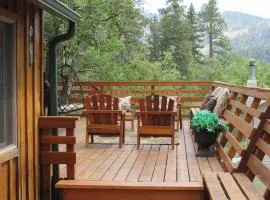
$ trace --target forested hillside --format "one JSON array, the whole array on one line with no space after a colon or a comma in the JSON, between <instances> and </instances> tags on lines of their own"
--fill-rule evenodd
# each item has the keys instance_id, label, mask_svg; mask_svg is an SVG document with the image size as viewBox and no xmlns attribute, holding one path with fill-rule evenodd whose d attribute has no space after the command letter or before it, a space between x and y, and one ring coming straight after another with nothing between
<instances>
[{"instance_id":1,"label":"forested hillside","mask_svg":"<svg viewBox=\"0 0 270 200\"><path fill-rule=\"evenodd\" d=\"M62 44L58 49L58 66L61 66L64 62L70 64L78 72L80 79L85 81L96 80L168 80L217 80L240 84L245 84L248 78L248 57L241 57L232 52L229 39L226 34L226 23L222 15L217 7L217 0L211 0L203 6L199 12L196 12L192 3L188 8L184 7L179 0L168 0L166 6L159 10L159 17L146 18L143 14L143 7L141 1L131 0L108 0L104 1L96 0L64 0L63 2L74 8L82 16L81 20L77 26L77 32L75 37L71 40ZM45 48L47 48L49 41L55 36L66 31L67 24L45 13ZM259 81L260 85L270 85L270 66L260 61L257 65Z\"/></svg>"},{"instance_id":2,"label":"forested hillside","mask_svg":"<svg viewBox=\"0 0 270 200\"><path fill-rule=\"evenodd\" d=\"M251 57L269 62L270 62L270 19L266 19L238 12L230 12L228 11L223 13L224 18L228 26L227 35L230 39L233 51L240 55Z\"/></svg>"}]
</instances>

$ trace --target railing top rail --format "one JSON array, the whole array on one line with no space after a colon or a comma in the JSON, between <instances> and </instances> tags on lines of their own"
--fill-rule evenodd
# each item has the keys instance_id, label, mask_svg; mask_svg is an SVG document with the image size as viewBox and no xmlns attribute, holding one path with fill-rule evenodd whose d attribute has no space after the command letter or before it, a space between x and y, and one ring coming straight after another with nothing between
<instances>
[{"instance_id":1,"label":"railing top rail","mask_svg":"<svg viewBox=\"0 0 270 200\"><path fill-rule=\"evenodd\" d=\"M232 84L221 82L216 81L212 82L213 87L214 86L221 87L226 87L230 89L231 91L235 92L242 93L248 96L251 96L262 99L263 100L267 100L268 103L270 103L270 89L261 88L255 87L250 87L239 85Z\"/></svg>"},{"instance_id":2,"label":"railing top rail","mask_svg":"<svg viewBox=\"0 0 270 200\"><path fill-rule=\"evenodd\" d=\"M270 87L269 89L265 88L255 87L250 87L242 85L232 84L218 81L214 81L211 83L215 86L225 86L229 88L241 88L251 90L255 90L261 92L266 92L270 93Z\"/></svg>"},{"instance_id":3,"label":"railing top rail","mask_svg":"<svg viewBox=\"0 0 270 200\"><path fill-rule=\"evenodd\" d=\"M81 82L81 85L84 86L210 86L212 83L212 81L93 81L91 82Z\"/></svg>"}]
</instances>

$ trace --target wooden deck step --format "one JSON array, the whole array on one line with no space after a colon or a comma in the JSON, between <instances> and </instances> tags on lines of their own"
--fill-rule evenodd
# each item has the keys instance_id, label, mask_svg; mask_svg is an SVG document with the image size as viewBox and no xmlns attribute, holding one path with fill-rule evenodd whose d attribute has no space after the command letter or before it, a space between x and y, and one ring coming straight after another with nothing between
<instances>
[{"instance_id":1,"label":"wooden deck step","mask_svg":"<svg viewBox=\"0 0 270 200\"><path fill-rule=\"evenodd\" d=\"M57 188L62 189L64 195L64 200L70 200L74 199L85 200L91 199L108 200L108 199L113 200L139 200L168 200L166 199L174 200L185 199L194 200L198 200L203 199L203 184L198 182L181 183L173 182L175 183L155 182L126 182L104 181L72 181L64 180L57 183L56 186Z\"/></svg>"}]
</instances>

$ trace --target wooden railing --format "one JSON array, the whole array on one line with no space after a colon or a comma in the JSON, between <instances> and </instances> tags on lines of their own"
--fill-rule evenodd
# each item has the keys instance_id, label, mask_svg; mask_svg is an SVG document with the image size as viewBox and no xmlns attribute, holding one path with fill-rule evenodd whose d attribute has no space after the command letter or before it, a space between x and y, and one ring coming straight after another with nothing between
<instances>
[{"instance_id":1,"label":"wooden railing","mask_svg":"<svg viewBox=\"0 0 270 200\"><path fill-rule=\"evenodd\" d=\"M89 95L96 93L104 93L112 95L117 97L132 96L132 103L136 105L138 104L138 100L148 95L152 94L156 94L170 96L178 96L180 100L182 113L182 118L189 118L190 116L189 112L190 108L195 107L199 107L205 95L216 87L225 87L229 89L233 93L238 93L243 95L250 96L258 98L262 100L267 100L270 95L270 89L254 88L230 84L221 82L213 81L148 81L125 81L121 82L103 81L97 82L81 82L82 90L84 96ZM73 85L71 92L71 101L75 103L82 102L82 100L78 97L81 92L79 88L79 84L75 82ZM59 90L61 90L61 83L59 83ZM93 88L100 88L98 90Z\"/></svg>"},{"instance_id":2,"label":"wooden railing","mask_svg":"<svg viewBox=\"0 0 270 200\"><path fill-rule=\"evenodd\" d=\"M78 117L39 117L39 125L41 137L40 138L40 152L41 172L41 176L42 192L41 190L42 199L47 200L52 200L52 190L52 165L57 164L57 165L62 164L67 164L67 180L75 180L75 173L76 155L75 151L74 146L76 142L76 138L74 134L75 124L76 126L76 120L78 120ZM52 135L52 130L57 128L66 128L66 136L58 136ZM52 151L52 145L57 145L59 144L63 144L67 145L66 152Z\"/></svg>"},{"instance_id":3,"label":"wooden railing","mask_svg":"<svg viewBox=\"0 0 270 200\"><path fill-rule=\"evenodd\" d=\"M109 94L117 97L132 96L132 103L136 105L138 104L138 100L146 96L151 94L155 94L171 96L176 96L181 97L180 101L182 104L182 117L186 118L189 117L189 109L192 107L198 107L206 94L208 93L212 85L212 81L169 81L165 82L151 81L141 81L119 82L109 82L104 81L100 82L81 82L82 90L84 96L99 92ZM75 103L82 102L78 97L81 91L79 88L79 84L75 82L72 89L71 94L71 101ZM97 86L101 90L95 90L93 86ZM61 85L59 82L59 90L61 90Z\"/></svg>"}]
</instances>

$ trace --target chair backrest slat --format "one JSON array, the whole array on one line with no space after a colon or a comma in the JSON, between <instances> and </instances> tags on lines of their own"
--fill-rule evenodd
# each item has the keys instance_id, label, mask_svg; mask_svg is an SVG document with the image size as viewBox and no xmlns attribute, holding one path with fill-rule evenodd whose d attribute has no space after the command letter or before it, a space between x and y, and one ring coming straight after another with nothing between
<instances>
[{"instance_id":1,"label":"chair backrest slat","mask_svg":"<svg viewBox=\"0 0 270 200\"><path fill-rule=\"evenodd\" d=\"M159 95L154 95L154 99L153 108L154 111L159 111L160 109L159 103L160 99L159 101ZM159 124L160 122L159 116L152 116L153 120L153 125L155 126Z\"/></svg>"},{"instance_id":2,"label":"chair backrest slat","mask_svg":"<svg viewBox=\"0 0 270 200\"><path fill-rule=\"evenodd\" d=\"M106 95L107 99L106 97L106 110L112 110L112 96L108 95ZM104 123L108 124L112 124L113 123L112 116L111 114L106 114L105 120L106 122Z\"/></svg>"},{"instance_id":3,"label":"chair backrest slat","mask_svg":"<svg viewBox=\"0 0 270 200\"><path fill-rule=\"evenodd\" d=\"M166 111L167 109L167 97L166 96L162 96L161 109L161 111ZM167 124L166 120L166 116L162 116L164 115L160 116L160 124L162 125Z\"/></svg>"},{"instance_id":4,"label":"chair backrest slat","mask_svg":"<svg viewBox=\"0 0 270 200\"><path fill-rule=\"evenodd\" d=\"M153 111L153 107L152 98L151 100L152 96L147 96L146 99L146 107L147 111ZM153 116L151 115L146 115L147 121L148 126L153 126L154 124L153 120Z\"/></svg>"},{"instance_id":5,"label":"chair backrest slat","mask_svg":"<svg viewBox=\"0 0 270 200\"><path fill-rule=\"evenodd\" d=\"M119 99L115 97L112 97L113 101L113 110L119 110ZM118 116L119 115L115 114L113 116L113 124L117 124Z\"/></svg>"},{"instance_id":6,"label":"chair backrest slat","mask_svg":"<svg viewBox=\"0 0 270 200\"><path fill-rule=\"evenodd\" d=\"M140 110L141 112L148 111L173 111L174 107L174 100L171 99L167 100L169 99L165 96L160 97L159 95L153 95L155 96L149 95L151 96L148 96L144 99L140 100L139 103ZM162 114L162 115L147 114L143 114L141 115L142 121L142 125L145 126L171 126L171 115L166 115ZM153 98L153 102L152 100Z\"/></svg>"},{"instance_id":7,"label":"chair backrest slat","mask_svg":"<svg viewBox=\"0 0 270 200\"><path fill-rule=\"evenodd\" d=\"M112 95L100 94L94 94L96 95L88 96L86 98L86 106L87 110L119 110L119 99L111 96ZM115 114L109 113L90 113L92 114L88 114L88 119L90 124L117 124L118 119L118 115L116 112Z\"/></svg>"}]
</instances>

